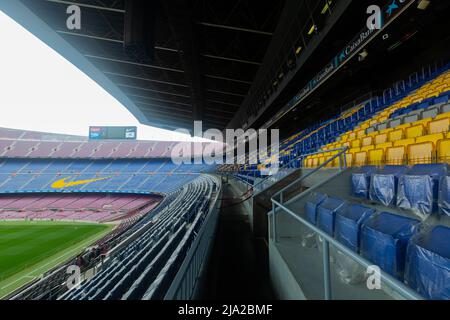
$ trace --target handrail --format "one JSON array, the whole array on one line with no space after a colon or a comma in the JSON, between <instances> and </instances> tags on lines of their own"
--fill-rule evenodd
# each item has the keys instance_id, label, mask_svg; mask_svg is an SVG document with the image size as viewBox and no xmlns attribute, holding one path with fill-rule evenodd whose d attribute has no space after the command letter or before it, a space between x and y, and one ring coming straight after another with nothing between
<instances>
[{"instance_id":1,"label":"handrail","mask_svg":"<svg viewBox=\"0 0 450 320\"><path fill-rule=\"evenodd\" d=\"M366 267L373 266L373 264L333 238L329 235L317 227L301 217L279 202L272 198L273 208L272 214L274 215L278 207L299 222L318 234L324 239L323 244L323 257L324 278L325 300L331 300L331 285L329 265L329 244L330 244L349 256L362 266ZM386 282L389 286L397 291L405 298L415 300L423 300L423 297L413 290L381 269L380 274L381 280ZM274 227L274 241L276 241L276 230Z\"/></svg>"},{"instance_id":2,"label":"handrail","mask_svg":"<svg viewBox=\"0 0 450 320\"><path fill-rule=\"evenodd\" d=\"M280 195L282 199L282 193L293 186L315 173L330 163L335 159L342 156L348 149L348 147L343 147L345 148L341 148L324 151L320 151L308 154L302 156L307 157L313 155L331 152L339 151L339 153L335 155L326 161L318 167L304 176L302 176L297 179L273 195L273 199L274 198ZM344 156L343 159L340 163L340 171L345 170L347 166L346 161Z\"/></svg>"},{"instance_id":3,"label":"handrail","mask_svg":"<svg viewBox=\"0 0 450 320\"><path fill-rule=\"evenodd\" d=\"M298 156L290 161L282 167L278 169L284 169L296 161L297 161L300 159L313 155L331 152L340 151L345 151L349 148L347 147L344 148L332 149L331 150L314 152L315 153L303 154ZM274 176L267 176L253 186L256 190L258 186L264 183L272 177ZM335 156L331 159L333 160L337 157ZM337 156L338 156L341 154L339 153ZM328 164L329 162L325 163Z\"/></svg>"}]
</instances>

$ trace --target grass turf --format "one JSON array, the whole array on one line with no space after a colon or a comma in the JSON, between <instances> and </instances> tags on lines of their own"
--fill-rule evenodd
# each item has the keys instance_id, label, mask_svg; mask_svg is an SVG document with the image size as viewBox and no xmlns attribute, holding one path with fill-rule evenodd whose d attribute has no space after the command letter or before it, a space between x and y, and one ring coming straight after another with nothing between
<instances>
[{"instance_id":1,"label":"grass turf","mask_svg":"<svg viewBox=\"0 0 450 320\"><path fill-rule=\"evenodd\" d=\"M84 223L16 221L9 222L0 222L0 298L10 293L21 286L31 281L45 272L80 252L87 246L108 233L113 227L109 225Z\"/></svg>"}]
</instances>

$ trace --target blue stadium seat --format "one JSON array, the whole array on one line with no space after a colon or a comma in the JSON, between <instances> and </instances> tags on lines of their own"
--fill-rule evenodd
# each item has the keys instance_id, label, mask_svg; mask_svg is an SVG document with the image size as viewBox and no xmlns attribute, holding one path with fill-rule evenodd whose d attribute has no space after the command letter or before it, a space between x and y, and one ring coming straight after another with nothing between
<instances>
[{"instance_id":1,"label":"blue stadium seat","mask_svg":"<svg viewBox=\"0 0 450 320\"><path fill-rule=\"evenodd\" d=\"M437 199L438 199L439 181L442 177L447 175L447 166L444 164L418 165L411 168L407 173L407 174L400 177L398 185L397 206L404 209L411 210L419 214L428 215L438 210Z\"/></svg>"},{"instance_id":2,"label":"blue stadium seat","mask_svg":"<svg viewBox=\"0 0 450 320\"><path fill-rule=\"evenodd\" d=\"M450 216L450 178L449 176L445 176L441 178L440 184L439 205L440 211L443 215Z\"/></svg>"},{"instance_id":3,"label":"blue stadium seat","mask_svg":"<svg viewBox=\"0 0 450 320\"><path fill-rule=\"evenodd\" d=\"M406 249L409 240L415 231L417 225L420 224L418 220L385 212L373 215L363 223L361 231L361 245L360 249L361 255L378 266L387 273L401 280L403 279L405 264Z\"/></svg>"},{"instance_id":4,"label":"blue stadium seat","mask_svg":"<svg viewBox=\"0 0 450 320\"><path fill-rule=\"evenodd\" d=\"M305 211L307 220L311 223L315 225L317 220L317 208L327 197L326 195L318 193L312 193L309 197L305 204Z\"/></svg>"},{"instance_id":5,"label":"blue stadium seat","mask_svg":"<svg viewBox=\"0 0 450 320\"><path fill-rule=\"evenodd\" d=\"M405 166L386 166L381 171L377 173L372 175L371 179L369 196L372 201L378 202L386 206L395 205L397 193L398 178L406 172L408 168Z\"/></svg>"},{"instance_id":6,"label":"blue stadium seat","mask_svg":"<svg viewBox=\"0 0 450 320\"><path fill-rule=\"evenodd\" d=\"M324 231L333 237L334 231L334 223L336 212L340 209L345 205L345 201L335 198L329 197L317 207L317 226Z\"/></svg>"},{"instance_id":7,"label":"blue stadium seat","mask_svg":"<svg viewBox=\"0 0 450 320\"><path fill-rule=\"evenodd\" d=\"M412 238L408 247L407 254L407 263L405 275L405 282L425 298L429 299L450 300L450 228L443 226L436 226L430 231L422 232Z\"/></svg>"},{"instance_id":8,"label":"blue stadium seat","mask_svg":"<svg viewBox=\"0 0 450 320\"><path fill-rule=\"evenodd\" d=\"M360 233L362 224L375 212L375 210L364 206L358 205L348 205L350 206L345 206L337 210L335 218L335 225L334 236L337 240L351 249L356 252L360 251L359 250L360 240Z\"/></svg>"},{"instance_id":9,"label":"blue stadium seat","mask_svg":"<svg viewBox=\"0 0 450 320\"><path fill-rule=\"evenodd\" d=\"M351 178L352 192L353 196L360 198L367 199L369 194L370 180L372 174L376 173L377 169L375 166L367 166L359 169L359 171L352 174Z\"/></svg>"}]
</instances>

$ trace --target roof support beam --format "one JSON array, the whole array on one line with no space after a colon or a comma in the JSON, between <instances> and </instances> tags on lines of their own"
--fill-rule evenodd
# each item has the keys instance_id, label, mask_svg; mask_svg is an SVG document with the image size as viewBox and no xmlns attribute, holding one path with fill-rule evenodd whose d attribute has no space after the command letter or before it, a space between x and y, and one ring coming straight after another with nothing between
<instances>
[{"instance_id":1,"label":"roof support beam","mask_svg":"<svg viewBox=\"0 0 450 320\"><path fill-rule=\"evenodd\" d=\"M180 97L189 98L191 97L188 95L178 94L170 92L157 90L151 89L135 86L123 84L115 84L120 87L134 89L151 92L158 93L166 95L176 96Z\"/></svg>"},{"instance_id":2,"label":"roof support beam","mask_svg":"<svg viewBox=\"0 0 450 320\"><path fill-rule=\"evenodd\" d=\"M241 59L231 58L220 56L208 54L202 54L202 56L207 58L216 59L222 60L235 62L247 64L255 65L259 66L261 64L258 62L246 60Z\"/></svg>"},{"instance_id":3,"label":"roof support beam","mask_svg":"<svg viewBox=\"0 0 450 320\"><path fill-rule=\"evenodd\" d=\"M133 97L146 99L151 100L162 102L164 102L174 104L186 106L190 106L192 105L180 102L173 101L164 99L154 98L139 96L141 95L128 94L128 96Z\"/></svg>"},{"instance_id":4,"label":"roof support beam","mask_svg":"<svg viewBox=\"0 0 450 320\"><path fill-rule=\"evenodd\" d=\"M194 31L194 25L193 18L194 14L192 6L189 0L166 0L161 3L165 9L172 33L177 44L176 47L180 49L179 55L182 62L183 69L185 70L185 76L191 89L191 95L193 110L193 120L202 120L205 101L204 87L200 59L199 49L198 44L199 42Z\"/></svg>"},{"instance_id":5,"label":"roof support beam","mask_svg":"<svg viewBox=\"0 0 450 320\"><path fill-rule=\"evenodd\" d=\"M130 61L112 58L98 56L96 55L84 54L85 57L92 59L102 60L107 61L119 63L126 64L134 65L144 67L169 71L181 73L184 73L184 71L180 69L177 69L165 67L154 65L146 64Z\"/></svg>"},{"instance_id":6,"label":"roof support beam","mask_svg":"<svg viewBox=\"0 0 450 320\"><path fill-rule=\"evenodd\" d=\"M245 97L246 95L239 94L235 93L228 92L217 90L207 89L208 92L215 93L223 94L228 95L240 97Z\"/></svg>"},{"instance_id":7,"label":"roof support beam","mask_svg":"<svg viewBox=\"0 0 450 320\"><path fill-rule=\"evenodd\" d=\"M164 84L183 87L188 87L187 85L171 82L157 80L134 76L123 74L113 72L103 71L104 74L109 75L123 77L139 80Z\"/></svg>"},{"instance_id":8,"label":"roof support beam","mask_svg":"<svg viewBox=\"0 0 450 320\"><path fill-rule=\"evenodd\" d=\"M242 80L238 79L236 79L225 77L213 75L208 75L208 73L205 77L213 79L215 79L234 82L245 84L251 85L252 82Z\"/></svg>"},{"instance_id":9,"label":"roof support beam","mask_svg":"<svg viewBox=\"0 0 450 320\"><path fill-rule=\"evenodd\" d=\"M103 37L96 36L80 33L66 31L60 30L56 30L54 31L60 34L73 36L78 37L86 38L103 41L118 43L124 44L124 41L119 39L115 39Z\"/></svg>"},{"instance_id":10,"label":"roof support beam","mask_svg":"<svg viewBox=\"0 0 450 320\"><path fill-rule=\"evenodd\" d=\"M210 102L224 105L228 105L236 107L240 107L240 105L239 104L235 104L222 101L215 100L211 99L206 99L206 101Z\"/></svg>"},{"instance_id":11,"label":"roof support beam","mask_svg":"<svg viewBox=\"0 0 450 320\"><path fill-rule=\"evenodd\" d=\"M271 36L273 35L273 33L259 30L256 30L245 28L230 26L220 24L216 24L204 22L198 22L198 24L209 27L218 28L223 29L236 31L243 32L258 34L262 35Z\"/></svg>"},{"instance_id":12,"label":"roof support beam","mask_svg":"<svg viewBox=\"0 0 450 320\"><path fill-rule=\"evenodd\" d=\"M112 8L103 6L94 5L81 3L77 2L60 0L46 0L44 1L55 3L69 5L76 5L80 7L88 8L93 9L107 11L119 13L123 13L127 12L123 9Z\"/></svg>"}]
</instances>

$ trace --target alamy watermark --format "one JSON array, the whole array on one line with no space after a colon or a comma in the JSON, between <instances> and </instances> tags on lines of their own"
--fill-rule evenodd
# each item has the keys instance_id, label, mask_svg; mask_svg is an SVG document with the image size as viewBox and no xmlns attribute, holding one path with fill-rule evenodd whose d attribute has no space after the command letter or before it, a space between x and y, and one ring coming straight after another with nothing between
<instances>
[{"instance_id":1,"label":"alamy watermark","mask_svg":"<svg viewBox=\"0 0 450 320\"><path fill-rule=\"evenodd\" d=\"M224 132L217 129L209 129L203 132L202 121L194 121L194 136L214 141L210 143L180 143L171 149L171 158L174 164L215 164L220 165L224 164L253 165L262 165L261 170L261 174L268 175L276 173L279 167L279 129L261 129L257 130L253 129L226 129ZM176 132L191 135L188 129L177 129ZM270 135L270 144L268 142Z\"/></svg>"}]
</instances>

